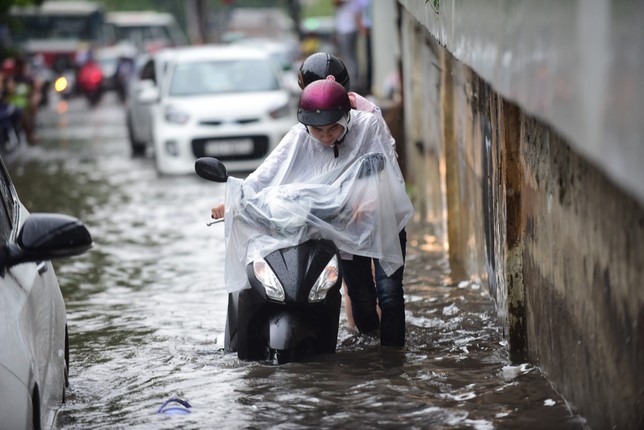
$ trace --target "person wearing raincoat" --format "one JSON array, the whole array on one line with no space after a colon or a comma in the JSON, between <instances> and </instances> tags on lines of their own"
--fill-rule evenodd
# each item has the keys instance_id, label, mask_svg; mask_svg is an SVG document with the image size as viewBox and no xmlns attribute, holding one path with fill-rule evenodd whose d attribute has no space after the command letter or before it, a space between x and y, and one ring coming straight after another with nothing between
<instances>
[{"instance_id":1,"label":"person wearing raincoat","mask_svg":"<svg viewBox=\"0 0 644 430\"><path fill-rule=\"evenodd\" d=\"M351 83L349 74L343 61L338 57L325 52L316 52L306 57L298 69L298 84L302 90L309 84L317 80L331 78L337 81L347 90L352 108L359 110L376 114L386 126L381 109L375 104L368 99L355 92L351 92Z\"/></svg>"},{"instance_id":2,"label":"person wearing raincoat","mask_svg":"<svg viewBox=\"0 0 644 430\"><path fill-rule=\"evenodd\" d=\"M366 98L355 92L351 92L351 83L349 74L343 61L338 57L326 52L320 51L312 54L305 58L298 69L298 86L303 89L312 82L323 79L333 79L342 85L347 90L352 109L355 109L375 114L387 131L391 134L382 114L381 109L375 104ZM352 312L352 305L346 289L346 282L343 283L347 325L350 329L355 330L356 325ZM391 138L391 143L395 150L395 140ZM369 280L369 284L373 284L373 281ZM375 268L371 268L373 273Z\"/></svg>"},{"instance_id":3,"label":"person wearing raincoat","mask_svg":"<svg viewBox=\"0 0 644 430\"><path fill-rule=\"evenodd\" d=\"M248 287L244 269L246 264L279 248L298 244L312 238L327 238L335 243L342 257L342 268L358 330L363 334L379 329L382 346L403 346L405 341L405 322L403 280L406 239L405 227L413 215L413 210L391 141L392 137L374 114L352 109L346 88L332 80L318 80L305 87L300 97L298 112L299 123L294 126L261 165L244 180L228 178L225 203L212 208L213 218L225 217L226 239L225 283L229 292ZM372 258L376 269L375 289L371 269ZM376 299L381 309L380 319L376 310Z\"/></svg>"}]
</instances>

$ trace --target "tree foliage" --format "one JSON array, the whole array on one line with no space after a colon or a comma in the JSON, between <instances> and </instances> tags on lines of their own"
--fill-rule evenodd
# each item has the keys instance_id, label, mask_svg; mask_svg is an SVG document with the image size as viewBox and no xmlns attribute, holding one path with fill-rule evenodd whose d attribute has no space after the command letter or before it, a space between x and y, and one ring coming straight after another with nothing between
<instances>
[{"instance_id":1,"label":"tree foliage","mask_svg":"<svg viewBox=\"0 0 644 430\"><path fill-rule=\"evenodd\" d=\"M38 5L42 4L43 0L0 0L0 21L5 22L8 16L10 8L15 5L20 6L34 5Z\"/></svg>"}]
</instances>

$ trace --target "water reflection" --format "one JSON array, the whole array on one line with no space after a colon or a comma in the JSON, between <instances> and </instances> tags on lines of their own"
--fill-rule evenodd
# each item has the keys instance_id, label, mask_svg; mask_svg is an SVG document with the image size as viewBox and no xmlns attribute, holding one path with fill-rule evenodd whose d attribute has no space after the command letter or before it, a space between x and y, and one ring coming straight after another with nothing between
<instances>
[{"instance_id":1,"label":"water reflection","mask_svg":"<svg viewBox=\"0 0 644 430\"><path fill-rule=\"evenodd\" d=\"M40 136L43 143L10 168L20 194L30 210L64 212L77 216L87 223L96 242L95 250L80 257L55 263L67 304L71 346L70 388L67 402L58 415L58 429L171 429L252 428L299 429L303 428L574 429L583 428L535 367L510 365L506 345L496 323L494 304L478 283L453 277L443 251L425 230L411 226L406 277L407 346L403 350L381 348L375 338L356 336L341 326L337 353L306 362L278 366L240 361L222 352L226 302L223 280L223 225L205 226L211 205L223 197L224 187L192 177L160 177L154 172L153 158L131 159L122 108L107 99L96 111L88 111L72 101L63 119L54 111L41 114ZM165 415L155 413L164 401L173 396L187 399L193 405L189 415Z\"/></svg>"}]
</instances>

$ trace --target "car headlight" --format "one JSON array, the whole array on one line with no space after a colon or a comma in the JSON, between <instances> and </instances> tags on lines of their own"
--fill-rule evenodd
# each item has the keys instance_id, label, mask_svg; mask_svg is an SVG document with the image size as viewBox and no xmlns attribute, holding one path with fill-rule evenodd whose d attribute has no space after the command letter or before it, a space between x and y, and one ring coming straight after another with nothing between
<instances>
[{"instance_id":1,"label":"car headlight","mask_svg":"<svg viewBox=\"0 0 644 430\"><path fill-rule=\"evenodd\" d=\"M177 124L183 124L187 123L190 117L189 113L186 112L175 107L170 105L165 108L164 117L167 122Z\"/></svg>"},{"instance_id":2,"label":"car headlight","mask_svg":"<svg viewBox=\"0 0 644 430\"><path fill-rule=\"evenodd\" d=\"M288 103L283 105L269 111L269 116L270 114L271 118L276 119L282 118L288 116L290 113L290 108L288 104Z\"/></svg>"},{"instance_id":3,"label":"car headlight","mask_svg":"<svg viewBox=\"0 0 644 430\"><path fill-rule=\"evenodd\" d=\"M263 285L267 296L273 300L284 301L285 295L283 287L281 283L268 264L264 259L253 261L253 268L255 276Z\"/></svg>"},{"instance_id":4,"label":"car headlight","mask_svg":"<svg viewBox=\"0 0 644 430\"><path fill-rule=\"evenodd\" d=\"M337 282L340 275L339 273L338 260L335 254L326 266L316 281L309 294L308 298L309 302L316 302L323 301L326 297L327 293Z\"/></svg>"}]
</instances>

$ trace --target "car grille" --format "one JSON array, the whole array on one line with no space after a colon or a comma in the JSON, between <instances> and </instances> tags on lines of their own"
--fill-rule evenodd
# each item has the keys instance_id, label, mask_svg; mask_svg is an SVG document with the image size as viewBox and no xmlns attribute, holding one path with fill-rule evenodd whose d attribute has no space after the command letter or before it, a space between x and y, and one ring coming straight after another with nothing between
<instances>
[{"instance_id":1,"label":"car grille","mask_svg":"<svg viewBox=\"0 0 644 430\"><path fill-rule=\"evenodd\" d=\"M244 119L237 119L229 122L232 123L242 125L256 123L260 122L260 118L248 118ZM198 123L201 125L210 126L219 126L225 123L223 122L225 121L217 120L202 120Z\"/></svg>"},{"instance_id":2,"label":"car grille","mask_svg":"<svg viewBox=\"0 0 644 430\"><path fill-rule=\"evenodd\" d=\"M252 160L263 158L268 155L269 144L269 140L267 136L236 136L233 138L207 138L193 139L191 143L193 152L196 158L207 156L215 157L222 161ZM226 149L219 153L215 150L207 150L207 145L221 145ZM248 145L249 140L253 145ZM237 141L239 144L237 152Z\"/></svg>"}]
</instances>

